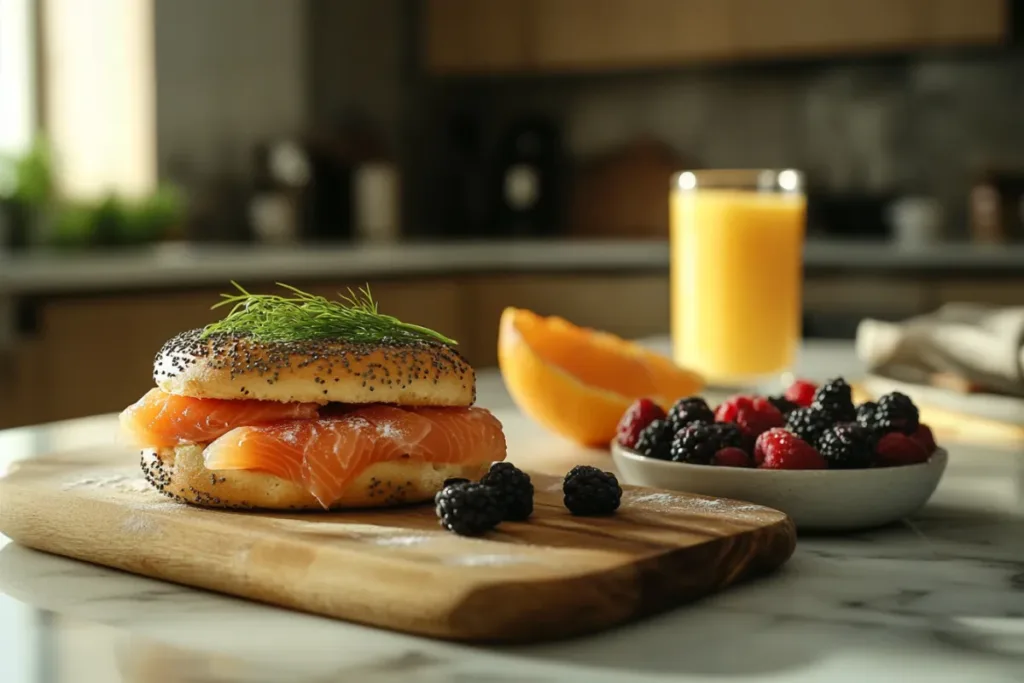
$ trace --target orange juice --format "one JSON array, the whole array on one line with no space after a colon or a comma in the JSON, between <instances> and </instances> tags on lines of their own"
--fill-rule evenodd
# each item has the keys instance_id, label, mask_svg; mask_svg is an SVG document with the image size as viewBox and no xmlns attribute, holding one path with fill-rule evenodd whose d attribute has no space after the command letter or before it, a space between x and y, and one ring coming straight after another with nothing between
<instances>
[{"instance_id":1,"label":"orange juice","mask_svg":"<svg viewBox=\"0 0 1024 683\"><path fill-rule=\"evenodd\" d=\"M791 370L801 335L802 290L802 246L804 241L806 204L803 194L717 188L685 190L673 187L670 198L671 220L671 305L674 357L677 362L702 374L711 383L728 386L746 384Z\"/></svg>"}]
</instances>

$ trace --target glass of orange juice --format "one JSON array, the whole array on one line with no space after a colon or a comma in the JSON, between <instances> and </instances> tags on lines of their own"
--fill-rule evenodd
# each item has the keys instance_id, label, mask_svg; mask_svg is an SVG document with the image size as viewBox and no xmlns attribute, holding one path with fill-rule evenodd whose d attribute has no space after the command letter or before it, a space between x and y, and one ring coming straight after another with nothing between
<instances>
[{"instance_id":1,"label":"glass of orange juice","mask_svg":"<svg viewBox=\"0 0 1024 683\"><path fill-rule=\"evenodd\" d=\"M673 353L675 361L702 374L710 385L726 388L775 386L792 370L800 343L802 306L802 256L805 231L806 204L803 175L794 169L778 170L717 170L683 171L673 176L670 194L671 238L671 305Z\"/></svg>"}]
</instances>

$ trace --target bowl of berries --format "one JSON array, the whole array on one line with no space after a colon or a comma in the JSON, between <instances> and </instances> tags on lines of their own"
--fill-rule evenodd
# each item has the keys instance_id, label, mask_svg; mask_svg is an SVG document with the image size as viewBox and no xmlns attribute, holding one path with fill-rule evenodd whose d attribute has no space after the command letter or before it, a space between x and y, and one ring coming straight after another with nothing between
<instances>
[{"instance_id":1,"label":"bowl of berries","mask_svg":"<svg viewBox=\"0 0 1024 683\"><path fill-rule=\"evenodd\" d=\"M918 409L908 396L895 391L857 406L846 381L839 377L819 386L803 380L795 382L783 396L736 395L712 408L703 397L686 397L676 402L667 413L653 401L640 398L623 415L611 451L622 478L627 483L746 501L784 511L801 530L844 531L882 526L902 519L924 506L937 487L948 462L948 452L936 446L930 427L920 422Z\"/></svg>"}]
</instances>

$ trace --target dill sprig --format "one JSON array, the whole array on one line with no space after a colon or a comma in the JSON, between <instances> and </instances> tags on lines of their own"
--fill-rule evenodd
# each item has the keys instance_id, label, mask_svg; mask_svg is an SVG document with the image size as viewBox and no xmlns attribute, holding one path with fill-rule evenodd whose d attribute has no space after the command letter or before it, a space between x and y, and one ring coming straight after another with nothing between
<instances>
[{"instance_id":1,"label":"dill sprig","mask_svg":"<svg viewBox=\"0 0 1024 683\"><path fill-rule=\"evenodd\" d=\"M232 282L238 293L220 295L223 300L214 305L212 309L233 306L225 318L204 327L203 338L220 333L245 335L259 340L284 342L335 339L358 343L380 343L386 341L433 341L453 345L458 343L428 328L400 321L394 317L380 313L368 285L355 292L350 289L347 296L339 293L339 301L334 301L302 291L295 287L281 283L276 284L290 292L290 296L250 293L236 282Z\"/></svg>"}]
</instances>

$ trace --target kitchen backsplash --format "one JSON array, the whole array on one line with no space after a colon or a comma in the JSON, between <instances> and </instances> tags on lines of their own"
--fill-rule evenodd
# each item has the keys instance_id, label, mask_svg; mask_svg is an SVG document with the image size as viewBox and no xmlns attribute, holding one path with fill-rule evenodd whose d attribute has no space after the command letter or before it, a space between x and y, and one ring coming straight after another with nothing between
<instances>
[{"instance_id":1,"label":"kitchen backsplash","mask_svg":"<svg viewBox=\"0 0 1024 683\"><path fill-rule=\"evenodd\" d=\"M567 154L576 166L644 137L666 143L689 165L701 167L798 167L807 170L811 185L823 192L897 195L910 194L935 196L943 205L947 236L958 237L967 233L967 193L978 172L991 168L1024 168L1024 88L1024 56L1009 50L997 54L877 59L856 62L709 67L671 73L551 78L518 78L441 84L440 110L472 110L481 118L488 137L495 137L520 116L540 112L561 122Z\"/></svg>"}]
</instances>

